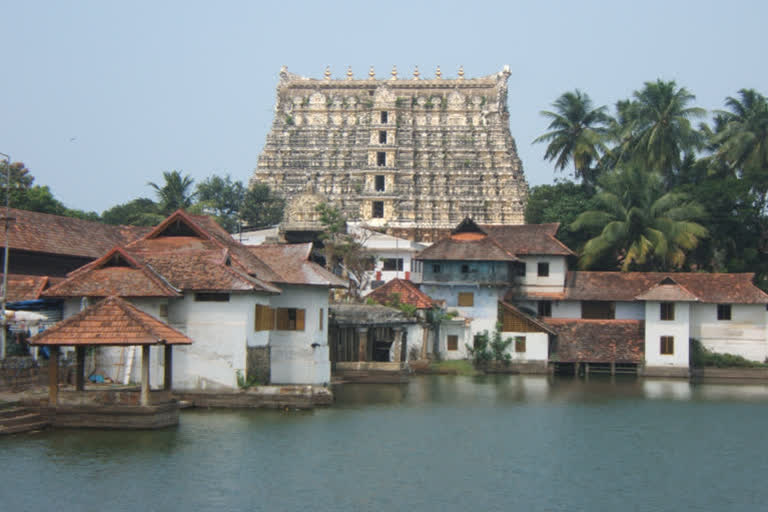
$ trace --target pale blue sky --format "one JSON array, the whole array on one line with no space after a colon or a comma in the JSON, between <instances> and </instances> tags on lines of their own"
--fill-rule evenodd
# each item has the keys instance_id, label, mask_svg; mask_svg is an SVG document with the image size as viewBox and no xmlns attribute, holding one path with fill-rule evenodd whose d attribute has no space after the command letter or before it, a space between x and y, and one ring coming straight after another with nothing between
<instances>
[{"instance_id":1,"label":"pale blue sky","mask_svg":"<svg viewBox=\"0 0 768 512\"><path fill-rule=\"evenodd\" d=\"M589 93L596 103L612 105L652 79L673 79L697 95L697 104L708 109L722 108L724 98L747 86L768 94L765 25L768 18L768 2L752 1L517 1L400 1L342 2L326 1L266 3L223 1L144 2L0 0L0 151L26 163L40 184L47 184L68 207L99 211L139 196L152 196L147 181L161 181L161 171L178 169L199 180L218 172L247 182L270 127L279 68L320 79L327 64L339 78L350 64L357 76L365 76L371 64L383 78L395 63L404 75L418 65L423 77L432 75L437 64L451 77L462 64L467 76L487 76L510 64L509 100L511 126L530 185L553 182L552 164L542 160L544 147L531 141L546 130L546 120L538 114L564 91L579 88Z\"/></svg>"}]
</instances>

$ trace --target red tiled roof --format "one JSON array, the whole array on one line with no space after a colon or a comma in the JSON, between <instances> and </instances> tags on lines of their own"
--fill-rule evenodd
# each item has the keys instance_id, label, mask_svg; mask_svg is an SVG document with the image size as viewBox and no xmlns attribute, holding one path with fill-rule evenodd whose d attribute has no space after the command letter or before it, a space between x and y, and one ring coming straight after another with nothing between
<instances>
[{"instance_id":1,"label":"red tiled roof","mask_svg":"<svg viewBox=\"0 0 768 512\"><path fill-rule=\"evenodd\" d=\"M148 345L161 343L166 344L189 344L193 341L183 334L118 297L109 297L88 307L79 313L30 338L29 343L33 345Z\"/></svg>"},{"instance_id":2,"label":"red tiled roof","mask_svg":"<svg viewBox=\"0 0 768 512\"><path fill-rule=\"evenodd\" d=\"M93 262L71 273L67 279L46 291L44 295L48 297L107 297L113 295L127 297L171 297L180 296L179 290L174 288L154 271L136 260L120 247L115 247L105 255Z\"/></svg>"},{"instance_id":3,"label":"red tiled roof","mask_svg":"<svg viewBox=\"0 0 768 512\"><path fill-rule=\"evenodd\" d=\"M250 252L267 265L279 277L272 282L290 284L315 285L337 287L348 287L348 282L319 265L309 260L312 247L311 242L301 244L266 244L250 246L246 246Z\"/></svg>"},{"instance_id":4,"label":"red tiled roof","mask_svg":"<svg viewBox=\"0 0 768 512\"><path fill-rule=\"evenodd\" d=\"M397 294L399 303L412 305L420 309L431 309L434 304L433 299L419 289L410 281L397 278L391 280L369 293L366 297L371 299L381 304L386 304L393 301L393 295Z\"/></svg>"},{"instance_id":5,"label":"red tiled roof","mask_svg":"<svg viewBox=\"0 0 768 512\"><path fill-rule=\"evenodd\" d=\"M8 302L34 300L39 299L41 294L49 284L50 278L46 276L37 276L14 274L9 274L7 279L8 281L8 289L7 298Z\"/></svg>"},{"instance_id":6,"label":"red tiled roof","mask_svg":"<svg viewBox=\"0 0 768 512\"><path fill-rule=\"evenodd\" d=\"M274 293L279 293L280 289L255 277L249 275L232 265L226 264L230 259L229 252L225 249L216 250L186 251L144 254L142 260L177 288L183 290L208 291L249 291L253 290Z\"/></svg>"},{"instance_id":7,"label":"red tiled roof","mask_svg":"<svg viewBox=\"0 0 768 512\"><path fill-rule=\"evenodd\" d=\"M518 261L515 255L503 248L491 236L484 236L465 238L460 234L440 240L417 254L414 258L422 260L480 261Z\"/></svg>"},{"instance_id":8,"label":"red tiled roof","mask_svg":"<svg viewBox=\"0 0 768 512\"><path fill-rule=\"evenodd\" d=\"M490 225L481 227L504 248L515 255L555 255L570 256L575 254L561 242L554 237L559 227L558 223L544 224L506 225Z\"/></svg>"},{"instance_id":9,"label":"red tiled roof","mask_svg":"<svg viewBox=\"0 0 768 512\"><path fill-rule=\"evenodd\" d=\"M515 306L504 301L500 301L501 307L512 313L518 317L523 319L533 324L539 328L543 331L551 334L555 334L555 332L551 327L541 320L530 315L524 312Z\"/></svg>"},{"instance_id":10,"label":"red tiled roof","mask_svg":"<svg viewBox=\"0 0 768 512\"><path fill-rule=\"evenodd\" d=\"M114 246L127 244L145 234L149 228L130 226L117 226L79 219L10 208L9 217L16 219L9 224L8 244L11 249L62 255L96 258ZM0 229L0 245L5 243L5 233ZM4 207L1 214L5 214Z\"/></svg>"},{"instance_id":11,"label":"red tiled roof","mask_svg":"<svg viewBox=\"0 0 768 512\"><path fill-rule=\"evenodd\" d=\"M556 350L550 356L551 360L563 362L593 362L642 363L644 359L644 343L643 322L638 320L595 320L547 318L544 322L552 328L557 334Z\"/></svg>"},{"instance_id":12,"label":"red tiled roof","mask_svg":"<svg viewBox=\"0 0 768 512\"><path fill-rule=\"evenodd\" d=\"M669 278L700 302L709 303L768 304L768 296L752 283L754 274L750 273L731 274L719 273L674 273L652 272L608 272L575 271L567 273L563 300L634 301L650 290ZM528 297L525 293L512 288L508 294L506 301ZM535 298L535 294L530 294L531 298Z\"/></svg>"},{"instance_id":13,"label":"red tiled roof","mask_svg":"<svg viewBox=\"0 0 768 512\"><path fill-rule=\"evenodd\" d=\"M665 278L662 282L651 288L637 297L638 300L653 301L672 301L691 302L698 301L698 298L684 287L678 284L670 278Z\"/></svg>"}]
</instances>

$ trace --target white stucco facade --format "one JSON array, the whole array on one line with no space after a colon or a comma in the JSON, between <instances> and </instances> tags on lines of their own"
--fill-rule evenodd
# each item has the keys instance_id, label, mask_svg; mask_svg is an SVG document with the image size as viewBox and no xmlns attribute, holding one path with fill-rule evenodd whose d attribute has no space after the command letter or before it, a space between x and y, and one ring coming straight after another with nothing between
<instances>
[{"instance_id":1,"label":"white stucco facade","mask_svg":"<svg viewBox=\"0 0 768 512\"><path fill-rule=\"evenodd\" d=\"M648 301L645 305L645 362L648 367L662 367L667 366L688 368L689 362L690 302L674 302L674 319L668 320L661 320L661 303L656 301ZM664 337L672 340L671 353L667 353L663 353ZM667 346L667 352L671 350Z\"/></svg>"},{"instance_id":2,"label":"white stucco facade","mask_svg":"<svg viewBox=\"0 0 768 512\"><path fill-rule=\"evenodd\" d=\"M696 303L692 305L691 325L691 337L699 340L708 350L718 353L728 353L741 356L754 361L764 362L768 357L768 312L763 304L731 304L731 318L727 320L718 320L717 310L718 304Z\"/></svg>"}]
</instances>

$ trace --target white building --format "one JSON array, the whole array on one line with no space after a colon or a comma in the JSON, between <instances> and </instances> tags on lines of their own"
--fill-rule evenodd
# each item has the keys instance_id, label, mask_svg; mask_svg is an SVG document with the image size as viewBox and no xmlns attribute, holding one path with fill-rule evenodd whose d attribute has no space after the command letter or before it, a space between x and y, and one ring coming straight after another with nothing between
<instances>
[{"instance_id":1,"label":"white building","mask_svg":"<svg viewBox=\"0 0 768 512\"><path fill-rule=\"evenodd\" d=\"M327 334L328 288L346 285L339 278L308 260L310 245L287 246L271 245L248 247L236 242L210 218L177 211L150 232L124 247L116 247L101 258L71 273L65 281L48 289L43 296L65 298L64 317L80 311L84 303L95 298L115 295L128 299L141 309L184 333L193 340L193 345L176 350L173 362L173 387L179 390L236 389L239 377L277 384L324 384L330 382ZM104 349L96 366L115 381L135 381L138 354L118 348ZM162 351L157 351L152 380L159 382Z\"/></svg>"}]
</instances>

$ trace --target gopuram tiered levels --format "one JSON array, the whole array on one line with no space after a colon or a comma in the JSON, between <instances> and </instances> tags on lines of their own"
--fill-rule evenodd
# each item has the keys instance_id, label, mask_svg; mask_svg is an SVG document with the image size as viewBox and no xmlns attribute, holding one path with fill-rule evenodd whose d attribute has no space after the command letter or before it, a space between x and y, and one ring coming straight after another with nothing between
<instances>
[{"instance_id":1,"label":"gopuram tiered levels","mask_svg":"<svg viewBox=\"0 0 768 512\"><path fill-rule=\"evenodd\" d=\"M422 79L417 68L411 77L401 78L394 67L390 78L378 80L372 67L366 79L355 78L349 68L344 79L333 79L328 68L323 79L304 78L281 69L274 120L251 181L267 184L273 191L287 200L282 227L284 231L314 231L320 229L316 206L326 201L342 209L348 220L384 229L390 233L427 241L469 216L478 224L523 224L528 190L509 125L507 97L508 66L495 75L478 78L465 78L461 67L456 78L443 78L438 66L434 78Z\"/></svg>"}]
</instances>

